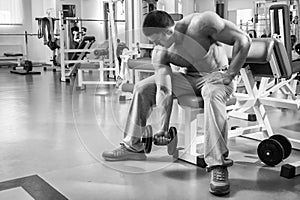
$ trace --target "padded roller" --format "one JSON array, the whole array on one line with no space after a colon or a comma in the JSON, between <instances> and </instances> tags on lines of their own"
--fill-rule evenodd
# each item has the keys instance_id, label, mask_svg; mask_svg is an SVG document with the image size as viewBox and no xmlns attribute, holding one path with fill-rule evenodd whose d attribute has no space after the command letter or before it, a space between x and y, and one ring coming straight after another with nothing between
<instances>
[{"instance_id":1,"label":"padded roller","mask_svg":"<svg viewBox=\"0 0 300 200\"><path fill-rule=\"evenodd\" d=\"M151 58L141 58L139 59L129 59L128 62L128 67L131 69L141 69L150 70L154 70L154 69L151 63Z\"/></svg>"},{"instance_id":2,"label":"padded roller","mask_svg":"<svg viewBox=\"0 0 300 200\"><path fill-rule=\"evenodd\" d=\"M249 51L247 56L246 63L257 63L264 64L270 61L271 52L272 52L274 45L274 39L270 38L253 38L252 41ZM228 58L230 61L232 58L232 51L233 47L228 45L224 45L225 50Z\"/></svg>"},{"instance_id":3,"label":"padded roller","mask_svg":"<svg viewBox=\"0 0 300 200\"><path fill-rule=\"evenodd\" d=\"M287 53L283 43L276 39L272 38L253 38L245 63L249 65L252 72L254 76L266 77L285 78L289 78L292 74L293 70ZM232 58L232 48L234 47L228 45L224 45L225 50L228 58L230 61ZM278 66L279 74L272 70L270 63L273 57L275 59Z\"/></svg>"},{"instance_id":4,"label":"padded roller","mask_svg":"<svg viewBox=\"0 0 300 200\"><path fill-rule=\"evenodd\" d=\"M95 49L93 52L94 55L98 58L101 56L108 55L108 53L109 53L107 49Z\"/></svg>"}]
</instances>

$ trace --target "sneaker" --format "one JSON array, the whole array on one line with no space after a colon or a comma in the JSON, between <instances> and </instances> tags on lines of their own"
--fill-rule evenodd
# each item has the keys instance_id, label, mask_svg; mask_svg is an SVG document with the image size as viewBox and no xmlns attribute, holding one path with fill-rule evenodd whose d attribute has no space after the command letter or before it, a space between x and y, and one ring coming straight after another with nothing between
<instances>
[{"instance_id":1,"label":"sneaker","mask_svg":"<svg viewBox=\"0 0 300 200\"><path fill-rule=\"evenodd\" d=\"M228 178L228 173L227 166L216 166L211 169L211 175L210 190L209 188L210 193L211 193L218 196L222 196L228 194L230 191L230 186Z\"/></svg>"},{"instance_id":2,"label":"sneaker","mask_svg":"<svg viewBox=\"0 0 300 200\"><path fill-rule=\"evenodd\" d=\"M115 161L132 160L146 160L147 157L146 156L144 152L145 151L135 152L130 150L126 148L124 144L122 143L121 143L119 148L116 149L111 151L106 151L102 153L102 157L107 161Z\"/></svg>"}]
</instances>

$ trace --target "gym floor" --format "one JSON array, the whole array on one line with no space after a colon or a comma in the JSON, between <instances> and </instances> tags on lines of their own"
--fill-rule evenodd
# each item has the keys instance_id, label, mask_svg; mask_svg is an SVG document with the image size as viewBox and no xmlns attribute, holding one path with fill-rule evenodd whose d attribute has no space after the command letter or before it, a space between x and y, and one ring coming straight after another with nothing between
<instances>
[{"instance_id":1,"label":"gym floor","mask_svg":"<svg viewBox=\"0 0 300 200\"><path fill-rule=\"evenodd\" d=\"M106 162L101 159L102 151L112 149L119 145L123 135L122 131L125 124L129 102L119 103L118 98L119 92L112 86L89 86L83 91L77 91L75 79L68 83L59 82L60 74L49 71L44 72L40 75L29 75L25 76L8 73L12 68L0 68L0 125L1 129L0 146L0 199L23 199L76 199L80 200L87 199L190 199L249 199L253 200L282 199L296 200L300 199L300 175L290 180L279 176L281 165L300 160L300 151L293 150L291 156L275 167L267 167L259 161L256 152L258 141L242 137L231 138L229 142L230 156L236 163L229 169L231 186L231 193L223 198L212 196L208 191L210 175L203 169L181 161L173 161L164 147L154 147L147 161ZM298 111L283 109L268 108L268 115L275 132L294 137L300 139L300 115ZM179 117L180 109L175 108L172 115L171 125L176 126L180 134L182 127ZM155 113L154 113L150 121L155 128ZM233 125L242 125L246 123L235 120ZM33 69L42 71L42 67ZM86 72L86 76L92 75Z\"/></svg>"}]
</instances>

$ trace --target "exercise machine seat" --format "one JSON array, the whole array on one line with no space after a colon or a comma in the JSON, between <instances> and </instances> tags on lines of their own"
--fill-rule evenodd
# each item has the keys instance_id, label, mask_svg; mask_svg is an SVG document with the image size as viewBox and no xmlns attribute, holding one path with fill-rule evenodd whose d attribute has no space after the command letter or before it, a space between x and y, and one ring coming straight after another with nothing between
<instances>
[{"instance_id":1,"label":"exercise machine seat","mask_svg":"<svg viewBox=\"0 0 300 200\"><path fill-rule=\"evenodd\" d=\"M178 103L179 105L184 107L199 108L203 108L204 106L204 101L202 97L200 96L188 95L185 95L177 97Z\"/></svg>"},{"instance_id":2,"label":"exercise machine seat","mask_svg":"<svg viewBox=\"0 0 300 200\"><path fill-rule=\"evenodd\" d=\"M9 57L20 57L24 55L21 53L4 53L4 56Z\"/></svg>"}]
</instances>

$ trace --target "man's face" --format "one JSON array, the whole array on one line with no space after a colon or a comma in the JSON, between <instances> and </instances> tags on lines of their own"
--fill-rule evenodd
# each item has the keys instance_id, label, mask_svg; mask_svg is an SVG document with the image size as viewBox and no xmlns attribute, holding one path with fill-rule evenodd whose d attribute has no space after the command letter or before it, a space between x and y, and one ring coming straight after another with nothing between
<instances>
[{"instance_id":1,"label":"man's face","mask_svg":"<svg viewBox=\"0 0 300 200\"><path fill-rule=\"evenodd\" d=\"M164 47L168 47L171 46L172 42L171 37L172 37L172 33L164 32L161 32L153 34L149 36L148 35L148 39L154 43L155 45L159 45Z\"/></svg>"}]
</instances>

